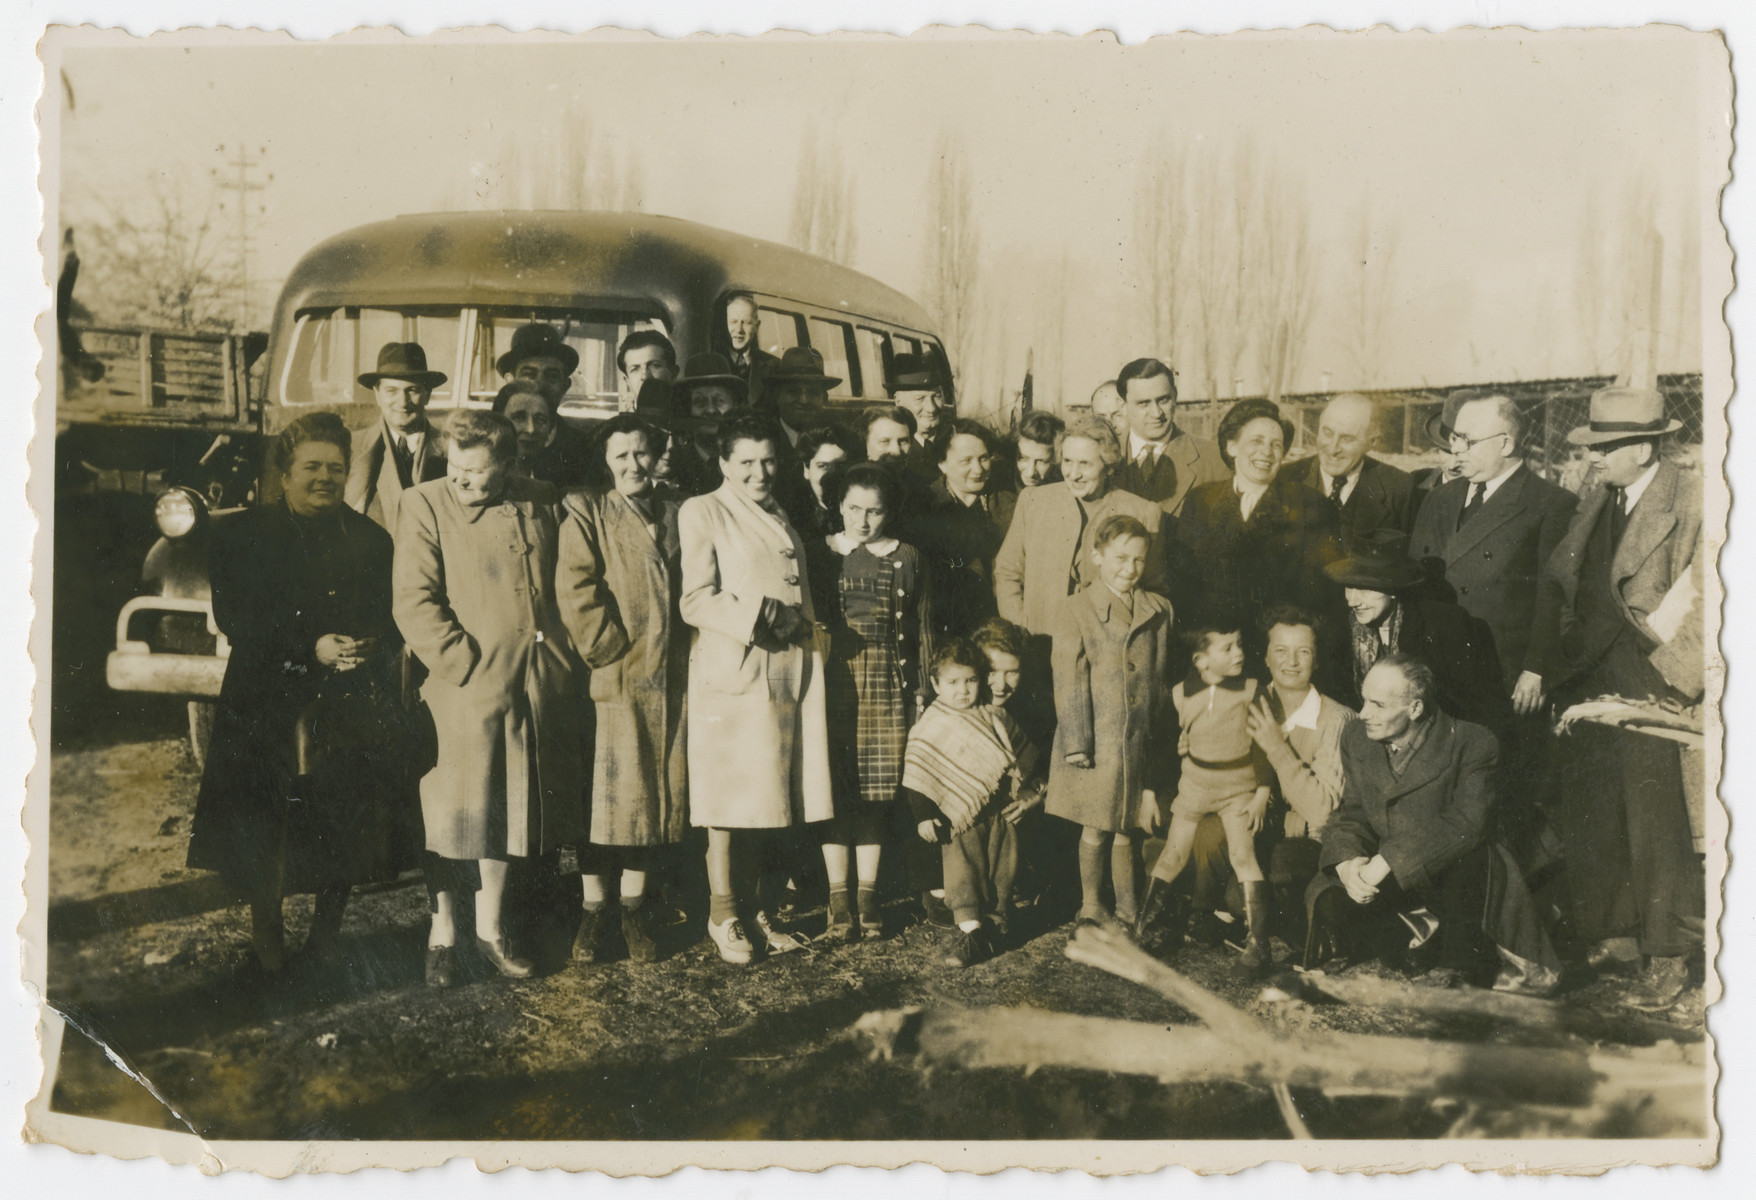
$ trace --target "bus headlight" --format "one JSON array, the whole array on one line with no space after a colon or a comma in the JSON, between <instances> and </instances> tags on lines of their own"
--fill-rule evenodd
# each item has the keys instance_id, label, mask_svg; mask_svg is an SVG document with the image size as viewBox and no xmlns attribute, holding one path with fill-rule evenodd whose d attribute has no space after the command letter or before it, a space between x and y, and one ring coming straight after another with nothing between
<instances>
[{"instance_id":1,"label":"bus headlight","mask_svg":"<svg viewBox=\"0 0 1756 1200\"><path fill-rule=\"evenodd\" d=\"M161 534L170 539L182 538L194 529L205 506L198 496L191 490L179 487L168 490L160 494L155 504L154 515L155 522Z\"/></svg>"}]
</instances>

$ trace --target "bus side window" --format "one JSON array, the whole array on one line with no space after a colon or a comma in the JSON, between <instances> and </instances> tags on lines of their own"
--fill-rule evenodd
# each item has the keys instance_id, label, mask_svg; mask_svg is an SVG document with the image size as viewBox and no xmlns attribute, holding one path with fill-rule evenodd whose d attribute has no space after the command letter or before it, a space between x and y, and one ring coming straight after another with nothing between
<instances>
[{"instance_id":1,"label":"bus side window","mask_svg":"<svg viewBox=\"0 0 1756 1200\"><path fill-rule=\"evenodd\" d=\"M759 345L762 350L779 357L787 350L803 344L801 325L803 320L798 314L765 307L759 309Z\"/></svg>"},{"instance_id":2,"label":"bus side window","mask_svg":"<svg viewBox=\"0 0 1756 1200\"><path fill-rule=\"evenodd\" d=\"M846 323L813 317L807 321L811 347L819 352L823 359L823 370L826 375L842 380L829 391L831 396L848 400L859 395L856 385L855 372L860 364L850 345L852 330Z\"/></svg>"},{"instance_id":3,"label":"bus side window","mask_svg":"<svg viewBox=\"0 0 1756 1200\"><path fill-rule=\"evenodd\" d=\"M867 399L887 398L888 359L886 352L885 335L880 331L860 326L855 331L855 340L860 371L861 384L860 397Z\"/></svg>"},{"instance_id":4,"label":"bus side window","mask_svg":"<svg viewBox=\"0 0 1756 1200\"><path fill-rule=\"evenodd\" d=\"M915 337L894 333L891 336L893 355L910 354L919 354L921 350L921 343Z\"/></svg>"}]
</instances>

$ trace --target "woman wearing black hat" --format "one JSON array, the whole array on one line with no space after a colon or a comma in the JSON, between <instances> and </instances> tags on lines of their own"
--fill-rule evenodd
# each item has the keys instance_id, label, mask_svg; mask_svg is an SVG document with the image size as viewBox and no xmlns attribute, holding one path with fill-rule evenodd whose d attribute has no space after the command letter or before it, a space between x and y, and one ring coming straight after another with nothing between
<instances>
[{"instance_id":1,"label":"woman wearing black hat","mask_svg":"<svg viewBox=\"0 0 1756 1200\"><path fill-rule=\"evenodd\" d=\"M1233 479L1199 485L1189 491L1179 522L1179 536L1200 568L1206 611L1223 614L1253 632L1261 612L1270 604L1291 603L1328 617L1340 617L1341 590L1326 577L1323 569L1342 555L1338 512L1319 492L1280 476L1280 469L1293 439L1293 427L1272 401L1251 398L1232 405L1221 421L1217 437L1223 461L1233 472Z\"/></svg>"}]
</instances>

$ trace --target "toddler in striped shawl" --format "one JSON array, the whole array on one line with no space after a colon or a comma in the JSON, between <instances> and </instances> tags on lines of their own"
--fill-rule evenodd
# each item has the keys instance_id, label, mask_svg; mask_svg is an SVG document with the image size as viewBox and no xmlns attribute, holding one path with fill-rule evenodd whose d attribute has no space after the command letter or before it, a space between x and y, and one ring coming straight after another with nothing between
<instances>
[{"instance_id":1,"label":"toddler in striped shawl","mask_svg":"<svg viewBox=\"0 0 1756 1200\"><path fill-rule=\"evenodd\" d=\"M911 729L905 753L900 794L910 805L922 840L941 843L947 901L957 923L945 959L948 965L968 966L991 957L1008 934L1007 917L1018 861L1018 832L1005 813L1014 798L1041 791L1043 780L1037 752L1012 717L1001 706L981 703L981 681L988 668L982 653L966 639L952 639L937 647L930 664L937 698Z\"/></svg>"}]
</instances>

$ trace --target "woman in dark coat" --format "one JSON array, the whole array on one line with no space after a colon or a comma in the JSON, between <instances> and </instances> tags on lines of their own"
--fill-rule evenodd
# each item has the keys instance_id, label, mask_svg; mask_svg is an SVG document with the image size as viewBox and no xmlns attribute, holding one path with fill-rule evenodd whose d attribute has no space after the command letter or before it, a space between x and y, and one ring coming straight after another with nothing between
<instances>
[{"instance_id":1,"label":"woman in dark coat","mask_svg":"<svg viewBox=\"0 0 1756 1200\"><path fill-rule=\"evenodd\" d=\"M216 709L212 744L196 805L188 860L191 867L216 871L252 904L252 947L260 967L272 972L284 965L283 896L316 892L311 944L317 946L338 934L351 885L393 877L408 847L401 845L399 694L400 638L391 616L392 537L342 501L352 438L338 416L321 412L289 424L275 445L274 460L285 481L281 500L215 522L210 558L214 621L232 649Z\"/></svg>"},{"instance_id":2,"label":"woman in dark coat","mask_svg":"<svg viewBox=\"0 0 1756 1200\"><path fill-rule=\"evenodd\" d=\"M933 578L936 632L944 636L967 636L987 618L996 614L993 567L1010 525L1017 496L992 485L1000 451L997 439L984 425L962 417L951 422L929 446L940 476L929 489L924 507L898 534L919 548Z\"/></svg>"},{"instance_id":3,"label":"woman in dark coat","mask_svg":"<svg viewBox=\"0 0 1756 1200\"><path fill-rule=\"evenodd\" d=\"M1203 576L1202 605L1207 615L1222 617L1255 639L1262 611L1275 604L1294 604L1323 617L1332 630L1345 616L1341 590L1325 573L1326 566L1342 557L1339 512L1319 492L1281 476L1280 470L1294 430L1273 402L1259 398L1234 403L1221 421L1217 438L1225 464L1235 472L1231 480L1199 485L1189 491L1179 521L1179 537ZM1253 657L1259 661L1265 647L1252 644Z\"/></svg>"},{"instance_id":4,"label":"woman in dark coat","mask_svg":"<svg viewBox=\"0 0 1756 1200\"><path fill-rule=\"evenodd\" d=\"M527 380L516 380L503 385L496 395L492 411L509 418L517 432L518 466L528 477L567 491L587 486L594 466L590 451L590 439L567 424L552 405L548 395L537 383Z\"/></svg>"}]
</instances>

